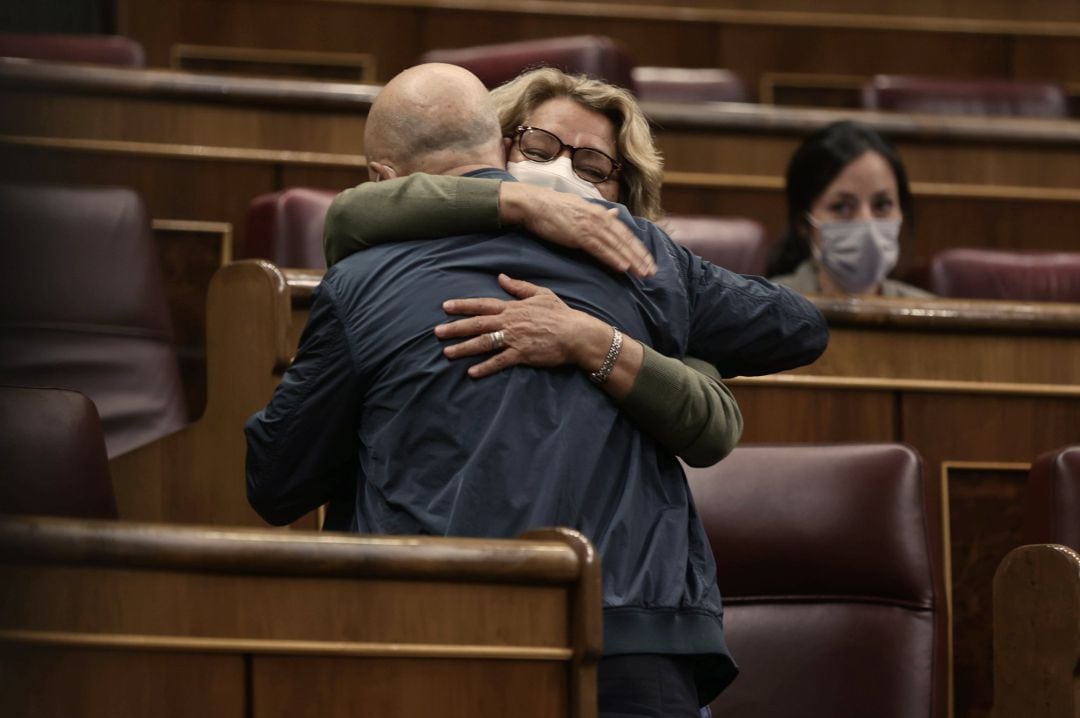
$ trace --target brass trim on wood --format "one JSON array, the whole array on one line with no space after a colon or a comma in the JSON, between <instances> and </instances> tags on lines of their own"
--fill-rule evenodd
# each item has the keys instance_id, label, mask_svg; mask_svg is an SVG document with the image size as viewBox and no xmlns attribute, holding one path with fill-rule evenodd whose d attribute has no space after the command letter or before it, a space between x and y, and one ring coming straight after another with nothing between
<instances>
[{"instance_id":1,"label":"brass trim on wood","mask_svg":"<svg viewBox=\"0 0 1080 718\"><path fill-rule=\"evenodd\" d=\"M18 135L0 135L0 145L46 149L69 150L127 155L137 155L172 158L235 161L272 164L287 163L297 165L331 166L361 169L366 168L366 157L360 155L282 150L274 150L182 144L72 138L60 138Z\"/></svg>"},{"instance_id":2,"label":"brass trim on wood","mask_svg":"<svg viewBox=\"0 0 1080 718\"><path fill-rule=\"evenodd\" d=\"M767 376L755 377L741 377L725 379L725 383L732 386L752 386L821 389L837 389L962 394L1028 396L1072 398L1080 398L1080 386L1059 384L933 380L834 376L782 373Z\"/></svg>"},{"instance_id":3,"label":"brass trim on wood","mask_svg":"<svg viewBox=\"0 0 1080 718\"><path fill-rule=\"evenodd\" d=\"M440 644L352 642L193 637L134 634L91 633L36 630L0 630L0 643L118 649L180 651L187 652L325 655L390 658L473 658L503 660L568 661L573 658L573 649L532 646L445 645Z\"/></svg>"},{"instance_id":4,"label":"brass trim on wood","mask_svg":"<svg viewBox=\"0 0 1080 718\"><path fill-rule=\"evenodd\" d=\"M911 190L914 196L935 198L978 199L1010 201L1080 203L1080 189L1068 188L999 185L984 185L965 183L920 182L911 182ZM743 190L764 190L782 192L785 184L784 178L778 175L759 175L677 171L665 171L663 183L665 188L683 187Z\"/></svg>"}]
</instances>

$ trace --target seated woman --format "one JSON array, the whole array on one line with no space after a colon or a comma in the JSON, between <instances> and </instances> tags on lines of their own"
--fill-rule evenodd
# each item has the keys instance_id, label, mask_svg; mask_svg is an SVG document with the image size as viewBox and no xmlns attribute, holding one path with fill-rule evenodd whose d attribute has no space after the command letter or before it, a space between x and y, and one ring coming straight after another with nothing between
<instances>
[{"instance_id":1,"label":"seated woman","mask_svg":"<svg viewBox=\"0 0 1080 718\"><path fill-rule=\"evenodd\" d=\"M767 272L773 281L806 294L840 295L855 294L894 297L933 297L929 292L887 277L895 267L899 257L899 234L905 217L912 218L912 199L904 167L894 149L872 128L846 121L831 124L810 135L795 152L787 168L786 183L788 226Z\"/></svg>"}]
</instances>

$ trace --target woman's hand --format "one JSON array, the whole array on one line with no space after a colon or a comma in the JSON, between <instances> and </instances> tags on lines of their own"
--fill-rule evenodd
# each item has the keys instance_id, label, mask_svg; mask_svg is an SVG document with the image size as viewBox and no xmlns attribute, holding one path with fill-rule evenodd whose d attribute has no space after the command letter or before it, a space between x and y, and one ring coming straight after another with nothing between
<instances>
[{"instance_id":1,"label":"woman's hand","mask_svg":"<svg viewBox=\"0 0 1080 718\"><path fill-rule=\"evenodd\" d=\"M505 224L522 224L532 233L549 242L584 251L617 271L628 271L641 278L652 276L656 271L655 261L646 248L632 231L618 219L618 209L607 208L574 195L517 182L503 182L500 187L500 220Z\"/></svg>"},{"instance_id":2,"label":"woman's hand","mask_svg":"<svg viewBox=\"0 0 1080 718\"><path fill-rule=\"evenodd\" d=\"M575 364L589 371L594 371L601 365L612 338L612 328L595 317L569 307L549 289L500 274L498 278L501 287L518 300L501 300L490 298L453 299L443 303L443 310L452 315L471 315L467 318L436 326L434 332L441 339L470 337L465 341L444 348L445 357L455 359L491 353L493 348L490 332L502 331L503 347L491 357L468 368L469 376L480 378L517 364L541 367Z\"/></svg>"}]
</instances>

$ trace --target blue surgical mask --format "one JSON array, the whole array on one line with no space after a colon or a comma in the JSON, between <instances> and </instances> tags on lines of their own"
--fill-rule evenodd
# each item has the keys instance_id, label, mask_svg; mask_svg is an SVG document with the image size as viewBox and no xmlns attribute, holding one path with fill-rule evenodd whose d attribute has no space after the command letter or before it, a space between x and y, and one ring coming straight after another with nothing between
<instances>
[{"instance_id":1,"label":"blue surgical mask","mask_svg":"<svg viewBox=\"0 0 1080 718\"><path fill-rule=\"evenodd\" d=\"M899 255L899 245L898 241L901 225L901 219L893 219L816 222L812 217L808 217L809 222L818 229L822 239L820 248L813 244L813 256L818 263L844 292L855 294L864 293L880 283L896 266Z\"/></svg>"},{"instance_id":2,"label":"blue surgical mask","mask_svg":"<svg viewBox=\"0 0 1080 718\"><path fill-rule=\"evenodd\" d=\"M507 163L507 171L519 181L532 185L569 193L588 198L602 199L602 195L596 185L579 178L573 171L570 157L562 156L548 163L540 163L532 161L511 162Z\"/></svg>"}]
</instances>

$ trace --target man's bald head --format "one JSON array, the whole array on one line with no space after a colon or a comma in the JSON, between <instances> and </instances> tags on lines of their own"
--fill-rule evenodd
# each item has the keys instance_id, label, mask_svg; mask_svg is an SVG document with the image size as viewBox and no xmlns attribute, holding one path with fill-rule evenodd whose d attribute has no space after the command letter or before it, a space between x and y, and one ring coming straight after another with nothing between
<instances>
[{"instance_id":1,"label":"man's bald head","mask_svg":"<svg viewBox=\"0 0 1080 718\"><path fill-rule=\"evenodd\" d=\"M365 153L369 161L389 165L397 176L420 172L439 174L464 166L477 165L502 167L505 159L502 148L500 126L486 89L476 76L463 68L448 64L430 63L409 68L394 77L378 94L368 114L365 132Z\"/></svg>"}]
</instances>

